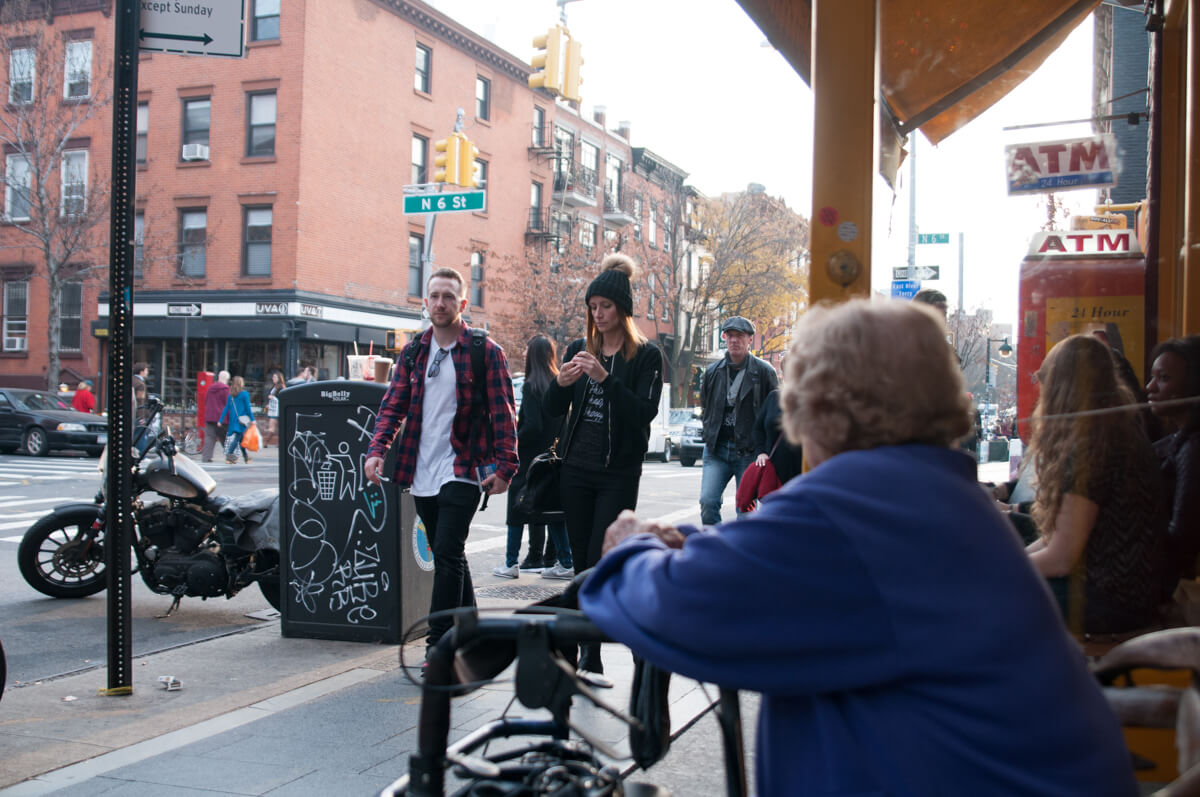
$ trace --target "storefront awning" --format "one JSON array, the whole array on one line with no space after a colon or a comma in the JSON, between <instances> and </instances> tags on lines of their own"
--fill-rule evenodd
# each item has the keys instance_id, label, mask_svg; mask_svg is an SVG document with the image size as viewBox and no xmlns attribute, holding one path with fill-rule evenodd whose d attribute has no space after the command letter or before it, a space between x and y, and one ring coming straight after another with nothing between
<instances>
[{"instance_id":1,"label":"storefront awning","mask_svg":"<svg viewBox=\"0 0 1200 797\"><path fill-rule=\"evenodd\" d=\"M919 128L932 143L939 142L996 103L1029 76L1099 4L1097 0L881 0L881 93L904 133ZM807 83L810 79L812 25L811 0L738 0L742 7Z\"/></svg>"}]
</instances>

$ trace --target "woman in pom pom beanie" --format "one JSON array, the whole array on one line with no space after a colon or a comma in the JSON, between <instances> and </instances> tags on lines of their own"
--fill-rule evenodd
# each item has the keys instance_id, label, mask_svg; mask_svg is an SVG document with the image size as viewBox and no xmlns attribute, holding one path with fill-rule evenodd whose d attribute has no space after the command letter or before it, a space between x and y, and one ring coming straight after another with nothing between
<instances>
[{"instance_id":1,"label":"woman in pom pom beanie","mask_svg":"<svg viewBox=\"0 0 1200 797\"><path fill-rule=\"evenodd\" d=\"M663 359L660 350L638 330L633 320L632 280L636 270L633 260L624 254L610 254L601 262L601 273L590 283L584 299L588 309L586 337L567 346L561 370L547 392L545 401L550 414L569 413L565 442L558 448L564 457L561 484L568 536L577 573L598 563L605 531L622 510L636 508L642 464L648 445L650 423L657 413L662 386ZM579 669L597 674L603 673L598 642L582 646Z\"/></svg>"}]
</instances>

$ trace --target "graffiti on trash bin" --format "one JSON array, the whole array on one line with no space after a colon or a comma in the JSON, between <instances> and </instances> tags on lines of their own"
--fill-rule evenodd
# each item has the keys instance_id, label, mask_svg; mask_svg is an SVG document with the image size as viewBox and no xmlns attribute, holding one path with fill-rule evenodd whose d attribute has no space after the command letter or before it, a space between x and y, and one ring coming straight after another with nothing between
<instances>
[{"instance_id":1,"label":"graffiti on trash bin","mask_svg":"<svg viewBox=\"0 0 1200 797\"><path fill-rule=\"evenodd\" d=\"M361 440L370 440L377 413L370 407L358 406L355 417L345 419L345 424L332 423L319 411L296 413L288 452L291 480L287 487L290 500L289 577L287 597L291 606L313 615L331 614L350 624L369 622L380 615L374 603L393 588L387 570L381 566L379 536L387 524L389 509L382 488L367 481L362 473L367 451Z\"/></svg>"}]
</instances>

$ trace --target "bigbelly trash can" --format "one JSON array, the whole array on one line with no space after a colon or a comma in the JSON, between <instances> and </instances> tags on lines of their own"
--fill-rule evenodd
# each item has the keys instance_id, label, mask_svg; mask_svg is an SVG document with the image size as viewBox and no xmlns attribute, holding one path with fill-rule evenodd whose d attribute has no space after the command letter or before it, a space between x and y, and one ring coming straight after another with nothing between
<instances>
[{"instance_id":1,"label":"bigbelly trash can","mask_svg":"<svg viewBox=\"0 0 1200 797\"><path fill-rule=\"evenodd\" d=\"M395 643L401 641L402 631L428 613L433 575L432 553L417 520L412 497L388 481L378 486L367 481L362 471L385 386L373 383L352 381L323 381L289 387L279 394L281 537L281 631L284 636Z\"/></svg>"}]
</instances>

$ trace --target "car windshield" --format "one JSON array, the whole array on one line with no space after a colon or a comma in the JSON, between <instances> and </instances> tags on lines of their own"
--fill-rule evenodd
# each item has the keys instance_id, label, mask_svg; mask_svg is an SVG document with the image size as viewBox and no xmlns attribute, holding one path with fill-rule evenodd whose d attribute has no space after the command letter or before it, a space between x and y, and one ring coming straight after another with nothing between
<instances>
[{"instance_id":1,"label":"car windshield","mask_svg":"<svg viewBox=\"0 0 1200 797\"><path fill-rule=\"evenodd\" d=\"M26 394L11 396L16 404L20 405L29 410L40 411L72 409L70 405L56 397L49 394L35 392Z\"/></svg>"}]
</instances>

